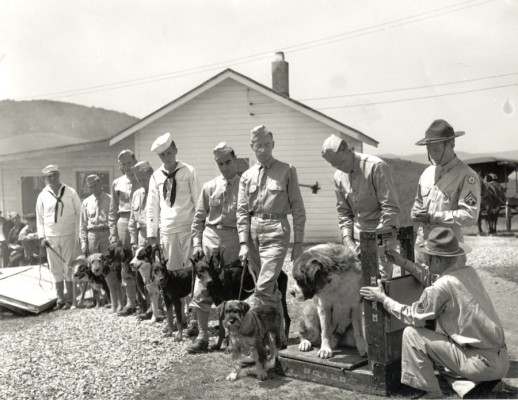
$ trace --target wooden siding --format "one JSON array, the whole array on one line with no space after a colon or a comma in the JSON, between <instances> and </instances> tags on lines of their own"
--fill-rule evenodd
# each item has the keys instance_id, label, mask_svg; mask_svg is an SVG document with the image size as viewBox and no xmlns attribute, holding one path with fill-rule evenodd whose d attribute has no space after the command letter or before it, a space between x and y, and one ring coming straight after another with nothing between
<instances>
[{"instance_id":1,"label":"wooden siding","mask_svg":"<svg viewBox=\"0 0 518 400\"><path fill-rule=\"evenodd\" d=\"M32 157L28 154L24 156L20 156L20 159L1 163L2 175L0 194L4 211L16 211L21 213L22 209L21 186L21 178L29 176L41 176L41 169L49 164L58 164L61 176L61 181L77 190L76 176L76 172L87 170L93 170L100 169L109 171L112 180L121 175L118 167L117 158L118 153L124 149L130 149L134 151L134 137L129 137L111 147L106 143L94 149L77 152L60 152L53 154L50 152L44 156Z\"/></svg>"},{"instance_id":2,"label":"wooden siding","mask_svg":"<svg viewBox=\"0 0 518 400\"><path fill-rule=\"evenodd\" d=\"M309 188L301 188L307 212L306 235L306 242L338 241L340 237L337 222L333 178L334 169L320 156L322 144L326 137L336 132L321 123L233 80L229 79L224 81L137 132L135 140L136 154L139 160L148 160L156 169L160 164L158 156L150 151L150 146L156 137L168 131L172 132L178 149L178 159L194 166L202 184L220 173L213 159L212 150L218 142L227 141L234 149L238 157L248 158L252 164L256 159L250 148L250 129L264 123L274 134L275 145L274 156L280 160L294 165L298 169L299 183L312 185L317 181L322 189L316 194L312 194ZM349 144L358 151L362 151L362 143L350 137Z\"/></svg>"}]
</instances>

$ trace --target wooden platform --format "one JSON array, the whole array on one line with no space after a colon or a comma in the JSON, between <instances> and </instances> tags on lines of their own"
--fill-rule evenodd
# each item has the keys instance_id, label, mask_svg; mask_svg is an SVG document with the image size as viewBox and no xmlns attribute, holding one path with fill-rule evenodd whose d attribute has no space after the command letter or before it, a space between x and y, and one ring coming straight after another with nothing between
<instances>
[{"instance_id":1,"label":"wooden platform","mask_svg":"<svg viewBox=\"0 0 518 400\"><path fill-rule=\"evenodd\" d=\"M54 285L51 280L50 273L47 267L43 266L19 266L21 267L5 268L0 269L0 306L19 312L29 312L34 314L38 314L53 306L57 300L55 292Z\"/></svg>"},{"instance_id":2,"label":"wooden platform","mask_svg":"<svg viewBox=\"0 0 518 400\"><path fill-rule=\"evenodd\" d=\"M291 345L286 349L279 352L279 361L283 372L286 376L294 378L361 392L379 395L385 395L396 392L400 386L399 379L400 370L398 362L392 369L384 367L381 371L374 365L369 367L367 358L359 356L356 349L350 348L345 348L334 351L334 356L330 359L322 359L317 356L318 349L314 349L308 352L300 352L297 345ZM381 376L388 372L395 376Z\"/></svg>"}]
</instances>

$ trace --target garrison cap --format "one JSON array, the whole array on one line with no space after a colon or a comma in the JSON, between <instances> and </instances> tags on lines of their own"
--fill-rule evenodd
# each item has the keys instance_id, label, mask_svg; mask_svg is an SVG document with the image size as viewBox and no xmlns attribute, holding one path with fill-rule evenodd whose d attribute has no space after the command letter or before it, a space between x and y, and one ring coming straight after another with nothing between
<instances>
[{"instance_id":1,"label":"garrison cap","mask_svg":"<svg viewBox=\"0 0 518 400\"><path fill-rule=\"evenodd\" d=\"M159 154L163 152L168 149L171 145L173 141L173 138L170 132L167 132L157 138L153 143L151 147L151 151L156 153Z\"/></svg>"},{"instance_id":2,"label":"garrison cap","mask_svg":"<svg viewBox=\"0 0 518 400\"><path fill-rule=\"evenodd\" d=\"M265 125L255 126L251 131L251 140L262 139L268 136L273 137L273 136L272 132L265 127Z\"/></svg>"},{"instance_id":3,"label":"garrison cap","mask_svg":"<svg viewBox=\"0 0 518 400\"><path fill-rule=\"evenodd\" d=\"M52 172L59 172L58 166L56 165L48 165L42 169L42 172L44 176Z\"/></svg>"},{"instance_id":4,"label":"garrison cap","mask_svg":"<svg viewBox=\"0 0 518 400\"><path fill-rule=\"evenodd\" d=\"M94 174L93 174L86 177L86 183L88 184L92 184L96 182L101 182L101 180L98 175Z\"/></svg>"},{"instance_id":5,"label":"garrison cap","mask_svg":"<svg viewBox=\"0 0 518 400\"><path fill-rule=\"evenodd\" d=\"M230 146L225 142L220 142L213 150L214 155L216 161L234 152L233 148Z\"/></svg>"},{"instance_id":6,"label":"garrison cap","mask_svg":"<svg viewBox=\"0 0 518 400\"><path fill-rule=\"evenodd\" d=\"M151 166L148 161L141 161L136 164L132 168L135 173L143 173L147 171L148 171L151 173L153 172L153 168Z\"/></svg>"},{"instance_id":7,"label":"garrison cap","mask_svg":"<svg viewBox=\"0 0 518 400\"><path fill-rule=\"evenodd\" d=\"M323 144L321 153L322 157L328 161L331 161L334 157L335 155L338 151L342 143L346 143L345 140L333 134L326 139Z\"/></svg>"}]
</instances>

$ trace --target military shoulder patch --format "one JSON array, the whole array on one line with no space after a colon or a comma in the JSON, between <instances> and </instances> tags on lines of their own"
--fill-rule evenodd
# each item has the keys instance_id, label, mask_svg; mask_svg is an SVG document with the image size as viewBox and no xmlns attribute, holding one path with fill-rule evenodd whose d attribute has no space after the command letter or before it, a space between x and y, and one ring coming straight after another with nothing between
<instances>
[{"instance_id":1,"label":"military shoulder patch","mask_svg":"<svg viewBox=\"0 0 518 400\"><path fill-rule=\"evenodd\" d=\"M469 177L468 175L467 182L470 184L474 184L476 183L476 179L475 176L471 175Z\"/></svg>"},{"instance_id":2,"label":"military shoulder patch","mask_svg":"<svg viewBox=\"0 0 518 400\"><path fill-rule=\"evenodd\" d=\"M476 205L478 201L477 197L470 191L466 197L464 198L464 202L469 205L472 206Z\"/></svg>"}]
</instances>

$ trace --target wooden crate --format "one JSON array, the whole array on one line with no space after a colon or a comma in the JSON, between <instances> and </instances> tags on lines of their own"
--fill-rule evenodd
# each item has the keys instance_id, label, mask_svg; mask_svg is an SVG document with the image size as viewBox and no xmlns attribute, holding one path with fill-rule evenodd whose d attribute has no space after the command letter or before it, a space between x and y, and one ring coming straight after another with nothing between
<instances>
[{"instance_id":1,"label":"wooden crate","mask_svg":"<svg viewBox=\"0 0 518 400\"><path fill-rule=\"evenodd\" d=\"M369 367L367 359L358 355L356 349L349 349L345 348L334 351L334 356L330 359L320 359L317 354L319 349L314 349L308 352L300 352L297 345L291 345L286 349L279 352L279 361L283 374L289 377L361 392L379 395L386 395L397 392L400 387L400 366L398 362L393 365L383 365L376 363Z\"/></svg>"}]
</instances>

